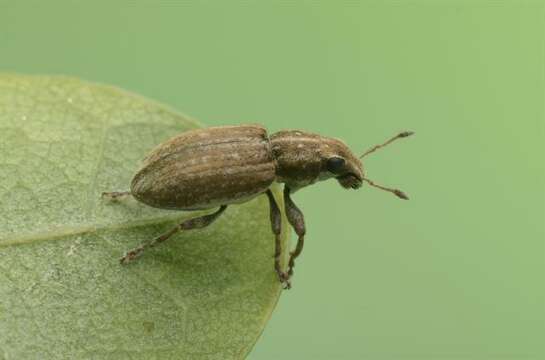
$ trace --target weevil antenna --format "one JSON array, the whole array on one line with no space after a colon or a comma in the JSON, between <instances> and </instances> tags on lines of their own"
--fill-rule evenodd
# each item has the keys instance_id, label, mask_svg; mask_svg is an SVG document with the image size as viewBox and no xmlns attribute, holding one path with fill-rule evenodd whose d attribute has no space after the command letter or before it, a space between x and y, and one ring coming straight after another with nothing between
<instances>
[{"instance_id":1,"label":"weevil antenna","mask_svg":"<svg viewBox=\"0 0 545 360\"><path fill-rule=\"evenodd\" d=\"M376 151L377 150L386 146L398 139L403 138L410 136L414 134L414 132L410 131L404 131L386 141L385 143L378 145L376 145L368 150L363 154L359 157L361 159L366 156Z\"/></svg>"},{"instance_id":2,"label":"weevil antenna","mask_svg":"<svg viewBox=\"0 0 545 360\"><path fill-rule=\"evenodd\" d=\"M389 188L376 184L372 181L366 178L361 179L369 184L369 185L380 189L392 193L398 197L405 200L409 200L409 198L403 191L396 189Z\"/></svg>"}]
</instances>

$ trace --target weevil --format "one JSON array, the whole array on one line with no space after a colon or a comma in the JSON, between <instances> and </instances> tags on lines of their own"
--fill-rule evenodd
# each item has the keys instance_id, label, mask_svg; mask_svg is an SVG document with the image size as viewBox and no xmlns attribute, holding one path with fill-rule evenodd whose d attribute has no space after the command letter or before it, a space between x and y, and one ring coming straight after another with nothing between
<instances>
[{"instance_id":1,"label":"weevil","mask_svg":"<svg viewBox=\"0 0 545 360\"><path fill-rule=\"evenodd\" d=\"M357 157L342 140L299 130L284 130L268 135L264 127L257 125L239 125L204 128L184 132L157 146L146 158L132 180L129 191L102 193L103 197L114 199L132 195L136 200L155 208L179 210L192 210L217 209L214 213L185 220L169 231L127 252L119 261L124 265L134 260L145 250L165 241L180 231L203 228L213 223L226 209L228 205L243 203L263 193L268 197L272 232L275 238L274 269L284 288L289 289L291 285L290 280L294 273L295 259L302 253L306 231L303 214L290 197L293 192L317 182L333 178L345 189L359 189L364 181L371 186L390 192L402 199L409 199L402 191L379 185L365 177L361 159L398 139L410 136L412 132L402 132L379 145L374 146ZM296 247L290 254L286 271L281 268L281 211L270 188L274 181L284 184L283 193L286 217L298 236Z\"/></svg>"}]
</instances>

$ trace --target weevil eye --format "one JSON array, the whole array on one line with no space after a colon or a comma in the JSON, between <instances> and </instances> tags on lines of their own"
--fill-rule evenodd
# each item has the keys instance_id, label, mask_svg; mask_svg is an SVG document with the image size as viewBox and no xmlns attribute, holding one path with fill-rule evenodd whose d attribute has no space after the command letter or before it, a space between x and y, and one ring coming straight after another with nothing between
<instances>
[{"instance_id":1,"label":"weevil eye","mask_svg":"<svg viewBox=\"0 0 545 360\"><path fill-rule=\"evenodd\" d=\"M338 157L335 156L328 159L326 165L329 172L336 174L340 173L344 168L345 163L345 159Z\"/></svg>"}]
</instances>

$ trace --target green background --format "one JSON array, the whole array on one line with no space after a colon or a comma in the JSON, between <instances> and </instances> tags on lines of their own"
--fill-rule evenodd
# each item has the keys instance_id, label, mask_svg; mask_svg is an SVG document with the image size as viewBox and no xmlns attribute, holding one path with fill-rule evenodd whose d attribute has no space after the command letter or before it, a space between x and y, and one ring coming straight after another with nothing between
<instances>
[{"instance_id":1,"label":"green background","mask_svg":"<svg viewBox=\"0 0 545 360\"><path fill-rule=\"evenodd\" d=\"M307 243L294 277L294 289L285 293L249 359L544 359L545 307L545 160L545 3L533 1L342 2L338 1L202 1L98 1L90 2L1 0L0 5L0 71L45 74L64 74L115 85L161 101L210 125L258 122L275 131L284 128L300 128L342 138L358 153L405 128L418 134L366 159L367 174L377 182L400 187L412 197L408 203L366 186L357 192L343 190L333 180L298 192L294 198L306 215Z\"/></svg>"}]
</instances>

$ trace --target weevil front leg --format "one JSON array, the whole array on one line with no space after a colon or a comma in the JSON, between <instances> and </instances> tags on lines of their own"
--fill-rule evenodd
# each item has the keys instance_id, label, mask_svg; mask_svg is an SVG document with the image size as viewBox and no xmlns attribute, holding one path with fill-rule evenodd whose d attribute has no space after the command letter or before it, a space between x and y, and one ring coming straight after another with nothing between
<instances>
[{"instance_id":1,"label":"weevil front leg","mask_svg":"<svg viewBox=\"0 0 545 360\"><path fill-rule=\"evenodd\" d=\"M303 214L299 208L295 204L292 200L290 196L290 191L289 187L285 186L284 189L284 198L286 215L290 224L291 224L295 231L298 236L298 239L296 247L294 251L290 252L290 259L289 257L287 276L289 280L293 274L293 269L295 266L295 260L301 253L303 249L304 242L304 238L306 231Z\"/></svg>"},{"instance_id":2,"label":"weevil front leg","mask_svg":"<svg viewBox=\"0 0 545 360\"><path fill-rule=\"evenodd\" d=\"M272 231L275 236L275 245L274 264L275 270L278 276L279 280L283 285L285 289L292 288L288 278L287 273L283 272L281 266L281 256L282 252L281 245L281 223L282 219L280 210L277 204L273 194L270 189L266 191L268 197L270 206L270 213L271 227Z\"/></svg>"},{"instance_id":3,"label":"weevil front leg","mask_svg":"<svg viewBox=\"0 0 545 360\"><path fill-rule=\"evenodd\" d=\"M216 212L206 215L186 220L166 233L165 233L158 237L143 243L139 246L127 252L124 257L120 259L121 264L126 264L132 261L136 258L146 249L157 245L165 241L178 232L182 230L189 230L203 228L211 224L224 212L228 205L222 205Z\"/></svg>"}]
</instances>

